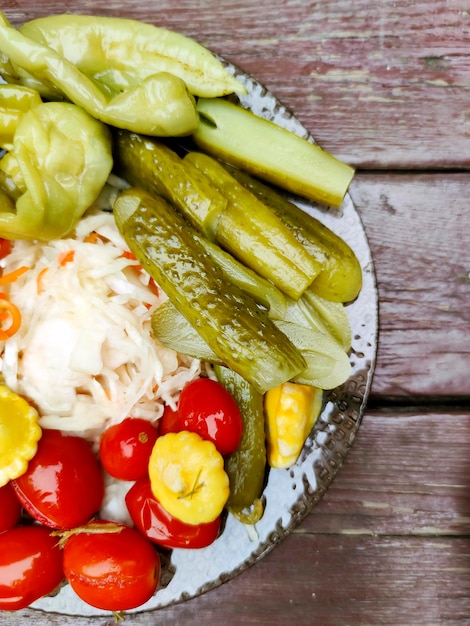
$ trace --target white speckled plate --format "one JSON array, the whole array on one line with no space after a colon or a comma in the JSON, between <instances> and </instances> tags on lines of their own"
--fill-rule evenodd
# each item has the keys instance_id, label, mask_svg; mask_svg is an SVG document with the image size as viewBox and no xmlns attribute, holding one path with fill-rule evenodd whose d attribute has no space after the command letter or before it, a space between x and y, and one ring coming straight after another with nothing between
<instances>
[{"instance_id":1,"label":"white speckled plate","mask_svg":"<svg viewBox=\"0 0 470 626\"><path fill-rule=\"evenodd\" d=\"M348 194L340 211L314 207L311 203L294 200L308 212L314 210L315 216L340 236L352 247L359 259L363 270L363 288L357 300L347 307L351 325L353 341L351 354L352 372L350 379L342 386L328 394L326 405L296 465L289 470L272 470L264 493L266 504L264 516L256 526L254 534L229 515L224 531L214 544L202 550L174 550L164 564L161 585L155 596L136 611L150 611L194 597L219 585L245 570L271 550L299 523L322 497L341 466L359 428L368 396L375 363L378 325L377 294L371 252L359 216ZM266 117L300 135L312 138L299 121L270 93L260 83L229 64L225 65L248 87L248 94L241 99L243 105L262 117ZM68 615L94 616L110 614L93 608L80 601L67 584L56 596L42 599L34 603L33 609Z\"/></svg>"}]
</instances>

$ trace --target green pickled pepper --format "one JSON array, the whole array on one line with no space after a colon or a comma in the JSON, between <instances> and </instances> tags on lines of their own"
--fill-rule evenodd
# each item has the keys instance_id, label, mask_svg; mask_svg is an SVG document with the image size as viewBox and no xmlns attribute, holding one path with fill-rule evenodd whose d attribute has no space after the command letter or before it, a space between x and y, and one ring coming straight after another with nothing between
<instances>
[{"instance_id":1,"label":"green pickled pepper","mask_svg":"<svg viewBox=\"0 0 470 626\"><path fill-rule=\"evenodd\" d=\"M0 59L0 73L7 82L19 82L27 86L32 86L48 99L55 100L68 100L81 107L91 115L103 122L118 127L153 135L177 136L190 133L198 126L198 116L195 110L194 96L188 92L186 85L182 79L168 72L158 72L148 76L127 89L111 95L106 87L83 72L72 62L47 45L33 40L15 28L9 23L4 14L0 12L0 49L4 55Z\"/></svg>"}]
</instances>

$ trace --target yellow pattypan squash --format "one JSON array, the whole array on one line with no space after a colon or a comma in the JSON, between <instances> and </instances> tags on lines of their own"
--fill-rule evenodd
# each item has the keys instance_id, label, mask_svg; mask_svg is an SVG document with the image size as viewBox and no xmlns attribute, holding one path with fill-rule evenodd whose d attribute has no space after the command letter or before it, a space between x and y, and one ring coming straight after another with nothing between
<instances>
[{"instance_id":1,"label":"yellow pattypan squash","mask_svg":"<svg viewBox=\"0 0 470 626\"><path fill-rule=\"evenodd\" d=\"M198 434L186 431L171 433L160 436L155 442L149 462L149 474L152 491L163 507L173 516L183 522L196 525L213 521L221 514L229 495L229 480L224 468L224 459L212 442L202 439Z\"/></svg>"},{"instance_id":2,"label":"yellow pattypan squash","mask_svg":"<svg viewBox=\"0 0 470 626\"><path fill-rule=\"evenodd\" d=\"M292 466L299 456L306 439L320 413L322 405L322 390L313 386L287 382L279 386L271 389L265 394L265 400L267 456L270 467L287 469Z\"/></svg>"},{"instance_id":3,"label":"yellow pattypan squash","mask_svg":"<svg viewBox=\"0 0 470 626\"><path fill-rule=\"evenodd\" d=\"M24 399L4 385L0 385L0 486L5 485L9 480L17 478L25 472L29 462L36 454L38 442L41 438L42 432L38 422L39 418L38 412Z\"/></svg>"}]
</instances>

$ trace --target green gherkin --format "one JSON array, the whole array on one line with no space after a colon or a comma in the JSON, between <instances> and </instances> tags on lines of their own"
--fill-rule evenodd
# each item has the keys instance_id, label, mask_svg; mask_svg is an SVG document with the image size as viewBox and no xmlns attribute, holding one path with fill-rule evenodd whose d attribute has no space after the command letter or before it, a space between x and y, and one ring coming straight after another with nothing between
<instances>
[{"instance_id":1,"label":"green gherkin","mask_svg":"<svg viewBox=\"0 0 470 626\"><path fill-rule=\"evenodd\" d=\"M264 401L263 396L248 382L233 371L226 367L216 365L214 370L219 381L235 399L242 415L243 421L243 435L238 449L226 459L225 469L229 477L230 485L230 494L226 505L228 509L243 521L249 523L256 523L262 515L263 507L259 499L264 486L267 458L265 436ZM252 511L244 512L253 506Z\"/></svg>"},{"instance_id":2,"label":"green gherkin","mask_svg":"<svg viewBox=\"0 0 470 626\"><path fill-rule=\"evenodd\" d=\"M170 148L157 139L123 131L117 131L114 138L115 167L120 175L130 184L163 197L180 211L192 225L210 240L214 241L216 226L219 216L227 207L227 200L217 191L200 171L186 163Z\"/></svg>"},{"instance_id":3,"label":"green gherkin","mask_svg":"<svg viewBox=\"0 0 470 626\"><path fill-rule=\"evenodd\" d=\"M177 208L195 228L211 241L217 243L245 265L272 283L284 293L293 298L298 298L319 274L323 266L304 247L280 218L230 175L217 161L203 154L191 152L182 158L166 145L155 139L119 130L115 135L114 148L117 173L132 185L162 196Z\"/></svg>"},{"instance_id":4,"label":"green gherkin","mask_svg":"<svg viewBox=\"0 0 470 626\"><path fill-rule=\"evenodd\" d=\"M348 244L320 221L300 208L272 187L265 184L240 169L225 164L227 171L269 208L284 222L298 240L304 247L323 267L306 292L309 291L329 301L345 303L352 301L356 298L362 287L362 270L358 259Z\"/></svg>"},{"instance_id":5,"label":"green gherkin","mask_svg":"<svg viewBox=\"0 0 470 626\"><path fill-rule=\"evenodd\" d=\"M323 265L310 254L281 219L273 211L233 177L216 159L200 152L188 152L183 161L189 166L193 166L205 174L212 184L227 200L227 207L220 215L217 222L216 235L217 242L246 265L255 270L258 274L271 281L283 292L294 299L299 298L321 271Z\"/></svg>"},{"instance_id":6,"label":"green gherkin","mask_svg":"<svg viewBox=\"0 0 470 626\"><path fill-rule=\"evenodd\" d=\"M130 188L121 193L114 204L114 212L117 225L130 248L143 266L165 292L176 308L193 326L222 362L252 383L261 393L294 377L306 368L306 363L300 352L257 304L237 286L227 281L226 277L194 235L193 230L183 217L164 199L136 188Z\"/></svg>"}]
</instances>

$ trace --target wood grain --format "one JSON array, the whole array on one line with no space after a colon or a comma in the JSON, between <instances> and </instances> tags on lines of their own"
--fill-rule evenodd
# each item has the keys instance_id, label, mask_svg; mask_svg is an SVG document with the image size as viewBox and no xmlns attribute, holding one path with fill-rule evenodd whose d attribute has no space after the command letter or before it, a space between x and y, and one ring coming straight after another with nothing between
<instances>
[{"instance_id":1,"label":"wood grain","mask_svg":"<svg viewBox=\"0 0 470 626\"><path fill-rule=\"evenodd\" d=\"M469 398L468 374L470 367L470 230L465 226L468 222L468 199L470 195L470 182L468 175L456 173L383 174L359 172L351 188L351 195L362 218L373 254L380 298L380 329L377 368L373 383L373 394L391 397L412 397L419 401L431 397L462 396L462 401Z\"/></svg>"},{"instance_id":2,"label":"wood grain","mask_svg":"<svg viewBox=\"0 0 470 626\"><path fill-rule=\"evenodd\" d=\"M302 525L301 531L319 534L335 534L434 537L470 536L470 487L468 479L470 471L470 412L419 412L408 410L394 413L368 410L357 438L337 478L328 491L326 496Z\"/></svg>"}]
</instances>

